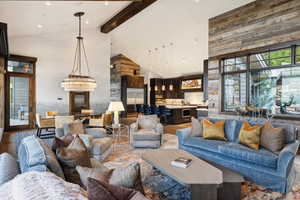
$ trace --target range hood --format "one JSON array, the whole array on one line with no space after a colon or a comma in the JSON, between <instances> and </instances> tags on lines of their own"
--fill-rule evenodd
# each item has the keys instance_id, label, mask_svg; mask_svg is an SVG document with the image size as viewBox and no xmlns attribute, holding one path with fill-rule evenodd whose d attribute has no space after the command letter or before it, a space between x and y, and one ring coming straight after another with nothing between
<instances>
[{"instance_id":1,"label":"range hood","mask_svg":"<svg viewBox=\"0 0 300 200\"><path fill-rule=\"evenodd\" d=\"M9 55L8 44L7 27L7 24L3 23L0 22L0 56L4 56L7 57Z\"/></svg>"}]
</instances>

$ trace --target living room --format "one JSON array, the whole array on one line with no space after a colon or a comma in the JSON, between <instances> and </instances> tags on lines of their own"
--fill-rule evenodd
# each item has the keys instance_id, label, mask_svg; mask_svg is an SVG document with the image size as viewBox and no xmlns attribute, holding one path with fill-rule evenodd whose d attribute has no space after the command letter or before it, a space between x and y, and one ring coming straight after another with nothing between
<instances>
[{"instance_id":1,"label":"living room","mask_svg":"<svg viewBox=\"0 0 300 200\"><path fill-rule=\"evenodd\" d=\"M0 199L155 199L250 199L300 199L300 161L298 129L300 125L300 90L297 83L300 76L300 2L296 0L142 0L42 1L0 1L0 190Z\"/></svg>"}]
</instances>

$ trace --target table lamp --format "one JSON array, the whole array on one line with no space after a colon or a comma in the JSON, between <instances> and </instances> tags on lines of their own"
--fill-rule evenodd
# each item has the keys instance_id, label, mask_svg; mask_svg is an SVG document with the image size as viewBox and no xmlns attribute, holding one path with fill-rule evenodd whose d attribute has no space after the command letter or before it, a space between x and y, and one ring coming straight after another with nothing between
<instances>
[{"instance_id":1,"label":"table lamp","mask_svg":"<svg viewBox=\"0 0 300 200\"><path fill-rule=\"evenodd\" d=\"M119 124L119 111L125 111L124 107L122 102L117 101L115 102L110 102L109 106L108 111L110 111L114 112L114 126L118 126Z\"/></svg>"}]
</instances>

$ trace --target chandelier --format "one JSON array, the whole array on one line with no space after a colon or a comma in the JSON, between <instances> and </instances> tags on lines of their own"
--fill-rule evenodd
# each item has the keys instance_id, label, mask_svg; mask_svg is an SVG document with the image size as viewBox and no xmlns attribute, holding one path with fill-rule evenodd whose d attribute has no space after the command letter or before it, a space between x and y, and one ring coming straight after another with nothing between
<instances>
[{"instance_id":1,"label":"chandelier","mask_svg":"<svg viewBox=\"0 0 300 200\"><path fill-rule=\"evenodd\" d=\"M83 41L83 37L81 35L81 18L84 14L84 12L78 12L73 15L76 17L78 17L79 21L79 35L75 38L77 38L77 46L76 48L74 62L72 71L70 75L62 81L61 85L64 89L66 91L70 91L87 92L94 91L94 90L97 86L95 79L89 76L90 71L89 70L88 61ZM82 71L82 66L84 59L85 61L85 66L86 64L88 74L84 75Z\"/></svg>"}]
</instances>

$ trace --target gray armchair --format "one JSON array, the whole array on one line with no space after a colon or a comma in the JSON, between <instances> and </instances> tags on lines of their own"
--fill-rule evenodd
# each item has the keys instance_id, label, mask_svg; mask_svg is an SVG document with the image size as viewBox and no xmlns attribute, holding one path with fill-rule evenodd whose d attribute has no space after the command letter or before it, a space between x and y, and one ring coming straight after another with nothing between
<instances>
[{"instance_id":1,"label":"gray armchair","mask_svg":"<svg viewBox=\"0 0 300 200\"><path fill-rule=\"evenodd\" d=\"M56 118L56 120L60 120L65 122L64 124L58 127L56 127L56 137L63 139L66 135L71 134L77 134L82 140L90 152L91 157L92 157L100 161L105 160L112 152L112 144L113 142L111 137L108 137L104 128L84 128L81 122L75 121L69 120L71 121L61 119L60 117ZM75 129L74 126L78 126Z\"/></svg>"},{"instance_id":2,"label":"gray armchair","mask_svg":"<svg viewBox=\"0 0 300 200\"><path fill-rule=\"evenodd\" d=\"M158 115L139 115L139 116L136 122L130 125L130 142L133 147L138 148L158 148L161 146L162 140L162 136L164 132L164 129L157 116Z\"/></svg>"}]
</instances>

